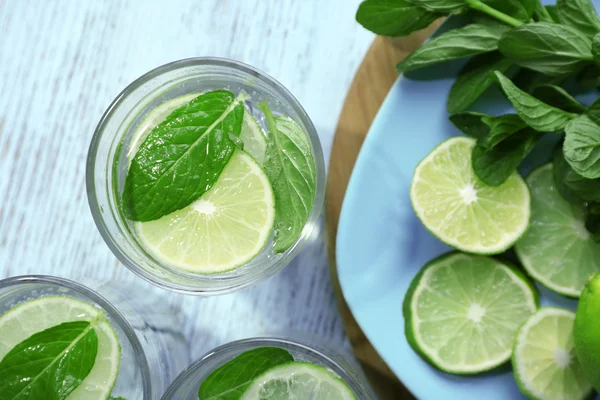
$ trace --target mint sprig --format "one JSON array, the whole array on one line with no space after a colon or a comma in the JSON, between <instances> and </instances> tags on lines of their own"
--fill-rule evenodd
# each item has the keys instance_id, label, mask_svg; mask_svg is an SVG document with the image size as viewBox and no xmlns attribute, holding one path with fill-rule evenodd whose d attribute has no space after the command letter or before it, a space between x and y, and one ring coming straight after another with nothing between
<instances>
[{"instance_id":1,"label":"mint sprig","mask_svg":"<svg viewBox=\"0 0 600 400\"><path fill-rule=\"evenodd\" d=\"M184 106L175 110L162 122L151 131L133 158L125 183L123 198L124 211L129 219L139 221L151 221L185 207L195 201L214 184L233 153L235 146L232 138L240 135L244 111L243 94L236 98L233 93L226 90L215 90L200 95Z\"/></svg>"},{"instance_id":2,"label":"mint sprig","mask_svg":"<svg viewBox=\"0 0 600 400\"><path fill-rule=\"evenodd\" d=\"M86 321L64 323L39 332L24 340L7 353L0 363L0 398L15 400L64 400L78 387L93 368L98 350L98 338L93 328L93 324Z\"/></svg>"},{"instance_id":3,"label":"mint sprig","mask_svg":"<svg viewBox=\"0 0 600 400\"><path fill-rule=\"evenodd\" d=\"M199 400L239 400L242 395L255 378L261 375L268 370L276 366L294 361L290 353L283 349L270 347L263 347L245 352L213 371L202 383L199 389L198 396Z\"/></svg>"},{"instance_id":4,"label":"mint sprig","mask_svg":"<svg viewBox=\"0 0 600 400\"><path fill-rule=\"evenodd\" d=\"M463 58L471 57L460 72L450 91L447 104L451 122L464 133L477 139L472 156L472 166L476 176L489 185L501 185L515 171L542 136L547 133L565 135L565 139L553 156L556 185L563 197L572 202L583 202L598 208L600 172L600 100L586 108L572 93L574 83L582 89L600 88L600 19L591 0L557 0L557 5L543 6L540 0L405 0L410 6L411 17L425 19L433 13L445 15L460 14L468 21L467 25L449 30L431 39L397 65L398 72L406 72ZM490 116L469 110L493 83L497 84L519 115ZM368 3L369 9L376 10L383 5L390 11L396 3L397 24L403 23L404 2L400 7L400 0L367 0L361 7ZM382 32L375 14L362 12L359 23L375 32ZM588 228L592 234L599 235L598 214L591 214ZM393 22L391 11L385 17L386 31L401 30Z\"/></svg>"},{"instance_id":5,"label":"mint sprig","mask_svg":"<svg viewBox=\"0 0 600 400\"><path fill-rule=\"evenodd\" d=\"M316 174L314 160L312 155L311 144L303 130L297 123L290 118L282 116L274 117L267 104L263 102L259 106L265 115L268 126L267 145L264 166L265 171L273 187L275 198L276 210L274 226L274 249L276 253L282 253L294 244L300 235L312 211L316 190Z\"/></svg>"}]
</instances>

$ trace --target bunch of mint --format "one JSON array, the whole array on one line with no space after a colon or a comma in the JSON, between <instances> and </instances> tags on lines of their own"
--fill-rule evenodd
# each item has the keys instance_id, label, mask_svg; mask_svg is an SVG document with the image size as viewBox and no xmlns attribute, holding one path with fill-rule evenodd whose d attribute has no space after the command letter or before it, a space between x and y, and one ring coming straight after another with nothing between
<instances>
[{"instance_id":1,"label":"bunch of mint","mask_svg":"<svg viewBox=\"0 0 600 400\"><path fill-rule=\"evenodd\" d=\"M501 185L516 170L544 134L565 135L552 155L556 185L561 194L571 202L584 202L588 211L587 228L600 242L600 100L587 107L572 95L577 91L600 87L600 19L590 0L558 0L556 5L544 6L537 0L365 0L359 7L356 18L359 23L376 34L387 36L406 36L429 25L440 17L459 14L470 22L464 26L449 30L428 41L396 66L399 73L403 73L450 61L471 57L460 71L449 93L447 108L454 125L466 134L478 139L472 155L473 170L482 181L491 186ZM493 83L499 85L517 113L497 116L473 112L468 110Z\"/></svg>"}]
</instances>

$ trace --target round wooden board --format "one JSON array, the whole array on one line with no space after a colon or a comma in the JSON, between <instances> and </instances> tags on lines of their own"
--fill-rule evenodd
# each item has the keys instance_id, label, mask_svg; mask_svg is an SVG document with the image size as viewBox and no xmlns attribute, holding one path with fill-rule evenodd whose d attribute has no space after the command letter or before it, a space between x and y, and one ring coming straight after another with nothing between
<instances>
[{"instance_id":1,"label":"round wooden board","mask_svg":"<svg viewBox=\"0 0 600 400\"><path fill-rule=\"evenodd\" d=\"M344 299L337 275L335 250L337 230L341 208L349 179L360 149L373 120L388 92L398 76L394 65L407 56L425 40L442 21L437 21L426 29L405 38L393 39L377 37L368 51L355 76L346 98L335 133L329 167L326 195L326 240L334 288L343 322L354 351L377 395L383 400L414 399L397 379L367 339L354 318Z\"/></svg>"}]
</instances>

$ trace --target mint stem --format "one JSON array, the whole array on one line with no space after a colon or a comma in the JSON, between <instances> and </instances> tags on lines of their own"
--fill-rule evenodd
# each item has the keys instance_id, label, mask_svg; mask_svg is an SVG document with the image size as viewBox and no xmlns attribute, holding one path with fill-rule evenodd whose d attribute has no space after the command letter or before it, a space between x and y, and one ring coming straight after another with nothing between
<instances>
[{"instance_id":1,"label":"mint stem","mask_svg":"<svg viewBox=\"0 0 600 400\"><path fill-rule=\"evenodd\" d=\"M499 20L500 21L505 23L514 27L518 27L525 24L525 23L512 17L493 8L483 3L479 0L467 0L467 4L474 9L482 12Z\"/></svg>"}]
</instances>

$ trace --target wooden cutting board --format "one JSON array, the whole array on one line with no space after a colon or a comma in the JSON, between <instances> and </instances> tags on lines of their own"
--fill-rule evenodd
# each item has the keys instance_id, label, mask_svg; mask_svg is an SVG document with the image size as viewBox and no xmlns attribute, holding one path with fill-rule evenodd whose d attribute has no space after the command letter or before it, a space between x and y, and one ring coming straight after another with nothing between
<instances>
[{"instance_id":1,"label":"wooden cutting board","mask_svg":"<svg viewBox=\"0 0 600 400\"><path fill-rule=\"evenodd\" d=\"M388 92L398 76L394 65L404 58L420 45L442 21L438 20L426 29L415 33L405 38L393 39L377 37L368 51L355 76L346 98L335 133L329 167L326 194L326 238L332 278L341 316L355 354L361 363L370 382L381 400L397 400L414 398L397 379L367 339L354 318L343 297L337 275L335 250L337 230L342 203L350 176L360 149L375 116Z\"/></svg>"}]
</instances>

